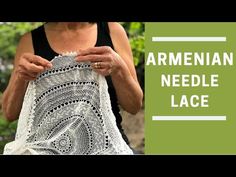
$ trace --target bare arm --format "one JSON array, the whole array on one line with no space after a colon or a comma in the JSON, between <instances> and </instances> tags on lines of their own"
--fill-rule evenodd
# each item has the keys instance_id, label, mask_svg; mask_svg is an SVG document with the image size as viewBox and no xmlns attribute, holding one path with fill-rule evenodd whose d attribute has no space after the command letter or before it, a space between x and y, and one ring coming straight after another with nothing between
<instances>
[{"instance_id":1,"label":"bare arm","mask_svg":"<svg viewBox=\"0 0 236 177\"><path fill-rule=\"evenodd\" d=\"M22 37L18 45L15 57L14 64L14 68L8 85L6 89L3 94L3 99L2 106L4 115L9 121L13 121L17 119L20 113L24 97L28 83L30 80L34 80L40 72L42 72L46 69L46 65L50 63L49 62L36 55L33 55L34 51L33 50L31 37L30 33L28 33L23 36Z\"/></svg>"},{"instance_id":2,"label":"bare arm","mask_svg":"<svg viewBox=\"0 0 236 177\"><path fill-rule=\"evenodd\" d=\"M123 28L120 24L116 23L109 23L109 27L111 34L112 41L115 49L121 58L120 60L120 64L117 72L112 73L112 81L116 90L116 92L120 105L127 111L134 114L138 112L140 109L142 105L143 93L137 79L137 77L133 61L133 57L131 48L129 42L128 38Z\"/></svg>"},{"instance_id":3,"label":"bare arm","mask_svg":"<svg viewBox=\"0 0 236 177\"><path fill-rule=\"evenodd\" d=\"M109 25L112 41L114 45L115 51L110 48L106 46L89 48L83 51L80 51L77 57L77 61L90 61L94 70L95 71L105 76L110 74L112 78L113 85L114 85L119 103L123 109L133 114L137 113L141 109L142 103L143 93L138 82L133 60L132 52L130 47L128 38L123 28L120 24L116 23L109 23ZM99 62L99 67L97 66Z\"/></svg>"}]
</instances>

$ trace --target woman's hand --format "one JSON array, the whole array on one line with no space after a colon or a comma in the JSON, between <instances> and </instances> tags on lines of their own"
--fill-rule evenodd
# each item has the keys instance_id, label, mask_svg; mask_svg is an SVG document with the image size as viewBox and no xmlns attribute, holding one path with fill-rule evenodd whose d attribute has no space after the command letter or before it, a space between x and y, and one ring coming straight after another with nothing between
<instances>
[{"instance_id":1,"label":"woman's hand","mask_svg":"<svg viewBox=\"0 0 236 177\"><path fill-rule=\"evenodd\" d=\"M81 62L91 61L91 65L95 72L96 72L104 76L106 76L114 73L117 72L120 66L121 59L119 55L110 47L106 46L101 46L103 47L93 47L79 52L78 56L76 57L76 61Z\"/></svg>"},{"instance_id":2,"label":"woman's hand","mask_svg":"<svg viewBox=\"0 0 236 177\"><path fill-rule=\"evenodd\" d=\"M48 61L39 56L31 54L32 53L25 53L21 55L15 69L16 73L18 77L19 78L24 80L25 81L35 80L39 74L46 70L47 69L52 67L52 64Z\"/></svg>"},{"instance_id":3,"label":"woman's hand","mask_svg":"<svg viewBox=\"0 0 236 177\"><path fill-rule=\"evenodd\" d=\"M133 63L131 63L131 60L126 62L122 57L111 48L107 46L103 46L101 47L95 47L84 50L79 53L75 60L79 62L91 62L91 65L94 71L104 76L111 75L111 78L116 91L118 101L122 108L127 111L135 115L140 108L142 104L142 91L140 87L136 78L136 75ZM130 67L128 67L128 63L130 63ZM131 71L133 74L132 76ZM123 55L126 56L128 55Z\"/></svg>"}]
</instances>

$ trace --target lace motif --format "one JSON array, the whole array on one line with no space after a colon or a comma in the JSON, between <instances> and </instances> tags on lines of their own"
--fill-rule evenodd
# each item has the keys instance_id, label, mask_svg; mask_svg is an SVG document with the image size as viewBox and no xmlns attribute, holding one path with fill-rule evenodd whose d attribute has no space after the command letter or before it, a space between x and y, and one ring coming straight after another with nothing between
<instances>
[{"instance_id":1,"label":"lace motif","mask_svg":"<svg viewBox=\"0 0 236 177\"><path fill-rule=\"evenodd\" d=\"M132 151L123 139L116 125L115 117L112 111L108 88L105 78L91 70L90 63L79 63L74 60L76 53L72 53L61 56L57 56L52 60L53 68L42 73L36 80L29 83L25 96L19 119L15 141L8 143L5 147L4 154L132 154Z\"/></svg>"}]
</instances>

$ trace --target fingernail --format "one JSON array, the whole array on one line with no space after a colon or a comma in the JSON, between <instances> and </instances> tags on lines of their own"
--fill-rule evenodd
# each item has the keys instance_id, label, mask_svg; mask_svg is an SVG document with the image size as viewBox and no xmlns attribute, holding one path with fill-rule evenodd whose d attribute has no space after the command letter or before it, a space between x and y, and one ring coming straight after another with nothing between
<instances>
[{"instance_id":1,"label":"fingernail","mask_svg":"<svg viewBox=\"0 0 236 177\"><path fill-rule=\"evenodd\" d=\"M53 65L50 63L48 63L47 66L48 68L52 68Z\"/></svg>"}]
</instances>

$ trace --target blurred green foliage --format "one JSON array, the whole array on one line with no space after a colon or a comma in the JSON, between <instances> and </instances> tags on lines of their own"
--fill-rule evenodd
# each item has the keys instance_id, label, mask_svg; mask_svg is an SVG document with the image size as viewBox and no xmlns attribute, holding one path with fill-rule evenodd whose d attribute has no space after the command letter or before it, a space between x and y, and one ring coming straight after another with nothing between
<instances>
[{"instance_id":1,"label":"blurred green foliage","mask_svg":"<svg viewBox=\"0 0 236 177\"><path fill-rule=\"evenodd\" d=\"M129 38L133 54L135 66L136 66L136 70L139 82L143 91L144 91L144 51L145 50L144 43L144 34L145 26L144 22L121 22L121 23L125 29Z\"/></svg>"},{"instance_id":2,"label":"blurred green foliage","mask_svg":"<svg viewBox=\"0 0 236 177\"><path fill-rule=\"evenodd\" d=\"M14 138L17 125L17 121L11 123L7 121L3 118L4 117L0 115L0 154L4 153L3 152L3 149L6 143L13 140Z\"/></svg>"},{"instance_id":3,"label":"blurred green foliage","mask_svg":"<svg viewBox=\"0 0 236 177\"><path fill-rule=\"evenodd\" d=\"M7 85L10 78L11 73L11 69L7 68L6 69L2 70L4 69L1 70L0 68L0 92L3 92Z\"/></svg>"},{"instance_id":4,"label":"blurred green foliage","mask_svg":"<svg viewBox=\"0 0 236 177\"><path fill-rule=\"evenodd\" d=\"M143 63L144 57L144 23L140 22L121 22L121 23L125 29L129 38L131 47L133 53L135 66L139 66L138 65Z\"/></svg>"},{"instance_id":5,"label":"blurred green foliage","mask_svg":"<svg viewBox=\"0 0 236 177\"><path fill-rule=\"evenodd\" d=\"M8 83L12 69L13 65L13 61L17 45L19 41L21 36L25 33L37 27L43 23L39 22L34 23L26 22L22 23L20 22L1 22L0 25L0 106L1 104L1 100L2 94L1 94L5 89ZM14 139L17 123L17 121L11 122L6 121L3 117L1 109L1 105L0 107L0 155L3 151L3 149L6 143L13 140Z\"/></svg>"},{"instance_id":6,"label":"blurred green foliage","mask_svg":"<svg viewBox=\"0 0 236 177\"><path fill-rule=\"evenodd\" d=\"M25 33L30 31L38 26L42 25L42 22L0 22L0 106L1 102L2 93L6 87L8 83L12 69L13 65L12 65L17 45L19 41L21 36ZM144 89L144 22L120 22L125 29L129 38L131 46L133 52L134 60L139 81L142 88ZM10 123L5 120L2 115L1 106L0 107L0 152L1 154L6 143L14 139L17 123L17 121Z\"/></svg>"},{"instance_id":7,"label":"blurred green foliage","mask_svg":"<svg viewBox=\"0 0 236 177\"><path fill-rule=\"evenodd\" d=\"M24 33L28 32L33 29L37 27L43 23L37 22L36 23L28 22L23 23L17 22L6 22L0 24L0 57L5 60L13 60L15 53L16 47L18 43L20 38Z\"/></svg>"},{"instance_id":8,"label":"blurred green foliage","mask_svg":"<svg viewBox=\"0 0 236 177\"><path fill-rule=\"evenodd\" d=\"M3 92L7 85L9 80L12 69L12 65L17 45L19 41L21 36L25 33L37 27L43 23L40 22L36 22L32 23L28 22L20 23L22 22L1 22L0 25L0 92Z\"/></svg>"},{"instance_id":9,"label":"blurred green foliage","mask_svg":"<svg viewBox=\"0 0 236 177\"><path fill-rule=\"evenodd\" d=\"M2 94L0 91L0 154L2 154L4 146L5 146L5 144L11 140L15 139L14 138L15 133L17 125L17 121L11 123L5 120L2 114L1 107L1 102Z\"/></svg>"}]
</instances>

